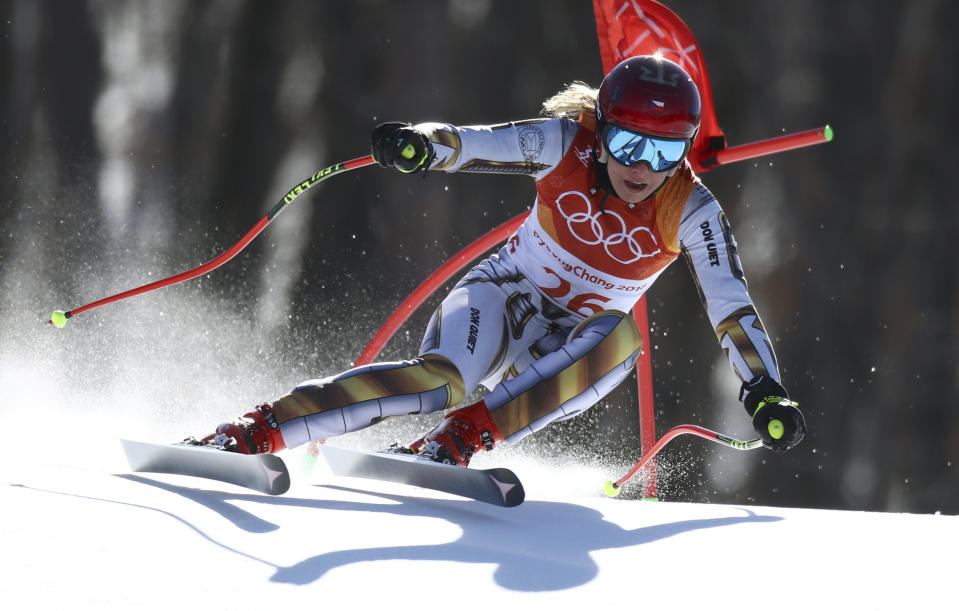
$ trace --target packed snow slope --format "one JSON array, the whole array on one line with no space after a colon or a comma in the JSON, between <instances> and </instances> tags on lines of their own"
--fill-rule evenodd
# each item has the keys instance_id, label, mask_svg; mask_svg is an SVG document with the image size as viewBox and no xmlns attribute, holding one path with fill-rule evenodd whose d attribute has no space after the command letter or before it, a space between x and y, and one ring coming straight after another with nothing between
<instances>
[{"instance_id":1,"label":"packed snow slope","mask_svg":"<svg viewBox=\"0 0 959 611\"><path fill-rule=\"evenodd\" d=\"M305 452L284 453L295 479L291 491L280 497L268 497L226 484L188 477L129 473L118 443L91 448L45 448L41 443L33 451L6 456L0 486L0 542L0 597L6 610L233 608L324 608L387 609L400 607L457 608L577 608L607 605L676 609L764 607L774 609L862 609L941 608L954 597L946 587L954 573L941 554L959 542L959 517L656 502L604 498L600 486L610 475L594 470L548 466L522 459L509 464L527 484L527 502L509 510L407 486L331 476L321 462L309 470Z\"/></svg>"}]
</instances>

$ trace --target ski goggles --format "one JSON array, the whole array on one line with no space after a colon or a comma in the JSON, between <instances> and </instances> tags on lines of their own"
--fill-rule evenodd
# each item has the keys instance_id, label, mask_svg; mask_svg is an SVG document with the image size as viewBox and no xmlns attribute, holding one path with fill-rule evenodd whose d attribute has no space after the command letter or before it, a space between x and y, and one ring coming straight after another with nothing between
<instances>
[{"instance_id":1,"label":"ski goggles","mask_svg":"<svg viewBox=\"0 0 959 611\"><path fill-rule=\"evenodd\" d=\"M644 161L648 163L654 172L661 172L669 170L676 166L687 154L691 144L690 139L668 139L630 131L609 123L604 133L604 142L609 155L624 166L632 166Z\"/></svg>"}]
</instances>

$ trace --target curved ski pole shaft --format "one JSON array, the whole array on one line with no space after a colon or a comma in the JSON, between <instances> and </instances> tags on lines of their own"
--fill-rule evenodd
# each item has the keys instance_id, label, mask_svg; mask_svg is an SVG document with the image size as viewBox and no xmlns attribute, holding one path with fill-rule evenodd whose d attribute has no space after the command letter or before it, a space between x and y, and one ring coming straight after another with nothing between
<instances>
[{"instance_id":1,"label":"curved ski pole shaft","mask_svg":"<svg viewBox=\"0 0 959 611\"><path fill-rule=\"evenodd\" d=\"M708 429L694 425L679 425L667 431L624 477L615 482L607 481L605 487L605 491L608 496L618 496L621 487L641 469L664 447L675 437L685 434L692 434L738 450L751 450L762 446L762 439L756 439L745 441L737 440Z\"/></svg>"},{"instance_id":2,"label":"curved ski pole shaft","mask_svg":"<svg viewBox=\"0 0 959 611\"><path fill-rule=\"evenodd\" d=\"M69 311L55 311L48 322L60 328L70 318L88 310L154 290L192 279L212 271L229 261L237 255L273 221L295 198L308 189L331 176L374 163L372 156L367 156L335 164L317 172L290 189L278 203L264 216L236 243L221 255L202 265L182 273L89 303Z\"/></svg>"}]
</instances>

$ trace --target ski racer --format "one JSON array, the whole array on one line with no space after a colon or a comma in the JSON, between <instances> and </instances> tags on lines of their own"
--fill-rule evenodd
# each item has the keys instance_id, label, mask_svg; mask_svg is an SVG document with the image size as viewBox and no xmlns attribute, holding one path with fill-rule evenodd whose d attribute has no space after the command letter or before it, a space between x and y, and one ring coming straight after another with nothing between
<instances>
[{"instance_id":1,"label":"ski racer","mask_svg":"<svg viewBox=\"0 0 959 611\"><path fill-rule=\"evenodd\" d=\"M266 453L362 429L389 417L429 413L458 406L480 386L489 391L480 399L450 411L436 428L403 449L437 461L466 466L475 453L493 449L497 443L514 443L555 421L571 418L590 408L626 378L642 350L640 331L627 313L669 264L682 254L687 260L715 333L742 385L739 397L766 447L781 453L797 445L807 432L803 415L782 386L774 351L747 290L733 234L719 203L694 173L686 157L700 125L700 95L692 79L678 64L656 56L635 56L619 63L596 90L576 82L543 103L544 118L487 126L459 127L440 123L376 125L370 141L374 160L409 175L430 171L526 174L535 180L536 200L528 218L497 252L471 269L453 288L429 321L416 359L361 366L332 377L304 382L285 395L219 427L201 442L244 453Z\"/></svg>"}]
</instances>

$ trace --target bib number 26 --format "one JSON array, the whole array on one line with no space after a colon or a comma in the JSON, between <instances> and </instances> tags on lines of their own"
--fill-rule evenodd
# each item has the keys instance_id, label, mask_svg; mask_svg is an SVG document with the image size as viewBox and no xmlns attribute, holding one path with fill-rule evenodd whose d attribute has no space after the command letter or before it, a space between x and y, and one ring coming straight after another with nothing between
<instances>
[{"instance_id":1,"label":"bib number 26","mask_svg":"<svg viewBox=\"0 0 959 611\"><path fill-rule=\"evenodd\" d=\"M542 268L559 281L559 286L549 287L538 286L543 293L562 304L569 310L588 317L605 309L605 304L611 299L596 293L571 294L571 284L549 267Z\"/></svg>"}]
</instances>

